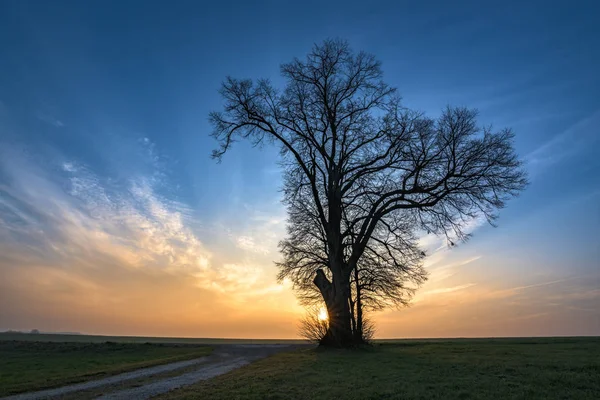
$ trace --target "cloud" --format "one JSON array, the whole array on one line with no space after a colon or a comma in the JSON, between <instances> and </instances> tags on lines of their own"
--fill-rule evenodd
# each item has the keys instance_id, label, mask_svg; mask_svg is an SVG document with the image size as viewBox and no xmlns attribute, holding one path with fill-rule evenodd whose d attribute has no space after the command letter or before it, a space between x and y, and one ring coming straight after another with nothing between
<instances>
[{"instance_id":1,"label":"cloud","mask_svg":"<svg viewBox=\"0 0 600 400\"><path fill-rule=\"evenodd\" d=\"M535 172L548 167L589 148L599 139L600 110L598 110L589 116L580 120L564 131L551 139L528 154L525 158L528 164L529 169Z\"/></svg>"},{"instance_id":2,"label":"cloud","mask_svg":"<svg viewBox=\"0 0 600 400\"><path fill-rule=\"evenodd\" d=\"M256 244L254 238L250 236L238 236L236 240L237 247L241 249L250 251L256 253L264 254L268 254L271 252L267 246L261 245Z\"/></svg>"},{"instance_id":3,"label":"cloud","mask_svg":"<svg viewBox=\"0 0 600 400\"><path fill-rule=\"evenodd\" d=\"M438 282L448 278L455 275L460 267L471 263L480 259L482 257L478 255L466 259L430 269L430 273L429 278L432 281Z\"/></svg>"},{"instance_id":4,"label":"cloud","mask_svg":"<svg viewBox=\"0 0 600 400\"><path fill-rule=\"evenodd\" d=\"M39 112L38 112L36 116L39 120L43 122L53 126L57 128L61 128L65 126L65 125L62 121L47 113Z\"/></svg>"},{"instance_id":5,"label":"cloud","mask_svg":"<svg viewBox=\"0 0 600 400\"><path fill-rule=\"evenodd\" d=\"M533 284L522 286L514 287L508 290L512 292L516 292L521 291L527 289L539 287L544 286L552 285L570 280L571 278L565 278L567 279L562 279L544 282Z\"/></svg>"},{"instance_id":6,"label":"cloud","mask_svg":"<svg viewBox=\"0 0 600 400\"><path fill-rule=\"evenodd\" d=\"M597 289L597 275L547 280L535 283L518 285L504 289L495 288L494 283L459 284L436 288L416 295L420 298L412 307L397 311L388 310L375 315L379 337L480 337L570 335L598 335L600 311L597 306L600 293Z\"/></svg>"},{"instance_id":7,"label":"cloud","mask_svg":"<svg viewBox=\"0 0 600 400\"><path fill-rule=\"evenodd\" d=\"M452 241L455 245L459 245L459 240L454 232L448 232L448 238L443 235L437 235L430 233L426 233L422 232L418 239L418 245L430 255L430 256L449 249L449 244L448 239ZM471 235L479 228L486 224L487 220L483 214L481 214L471 218L465 219L462 223L462 232L467 235ZM436 262L442 259L439 257ZM429 265L433 265L430 260Z\"/></svg>"},{"instance_id":8,"label":"cloud","mask_svg":"<svg viewBox=\"0 0 600 400\"><path fill-rule=\"evenodd\" d=\"M64 162L62 165L63 170L67 172L73 173L77 171L77 167L76 167L75 163L71 162Z\"/></svg>"},{"instance_id":9,"label":"cloud","mask_svg":"<svg viewBox=\"0 0 600 400\"><path fill-rule=\"evenodd\" d=\"M257 324L289 325L296 309L290 303L293 298L260 263L240 257L225 262L204 244L194 229L195 219L189 206L164 195L171 192L155 174L137 173L134 169L118 177L98 175L90 166L72 160L52 161L38 155L27 157L3 145L0 157L0 319L14 327L34 328L27 325L29 320L40 321L35 325L45 329L94 331L101 333L132 333L181 334L196 326L194 336L215 332L215 336L224 336L224 331L254 312L254 332L265 332ZM258 225L252 232L275 242L272 232L267 234L267 228L280 225L281 220L256 212L252 219ZM267 245L247 237L241 245L255 250ZM147 157L159 156L154 148L145 140L143 145L154 149ZM278 312L286 315L279 321L273 321ZM215 325L219 328L205 328L204 323ZM239 331L257 335L242 327ZM272 309L268 314L261 311L266 308ZM232 232L240 238L240 232Z\"/></svg>"},{"instance_id":10,"label":"cloud","mask_svg":"<svg viewBox=\"0 0 600 400\"><path fill-rule=\"evenodd\" d=\"M5 236L16 239L11 233L20 232L30 232L29 237L23 239L63 258L80 256L84 253L101 254L118 259L126 267L159 267L168 270L180 269L195 272L207 270L210 254L191 230L185 224L185 207L173 201L160 197L151 183L144 177L133 177L125 182L116 182L100 177L84 167L69 162L61 164L64 174L55 176L23 161L4 156L1 169L10 179L2 188L0 223Z\"/></svg>"},{"instance_id":11,"label":"cloud","mask_svg":"<svg viewBox=\"0 0 600 400\"><path fill-rule=\"evenodd\" d=\"M465 284L456 286L441 288L430 290L424 292L423 295L427 296L428 295L449 293L461 290L466 289L475 285L475 283L469 283Z\"/></svg>"},{"instance_id":12,"label":"cloud","mask_svg":"<svg viewBox=\"0 0 600 400\"><path fill-rule=\"evenodd\" d=\"M266 204L261 207L254 205L244 204L244 212L245 216L243 221L229 221L225 223L228 227L234 227L236 232L232 232L229 228L229 236L237 248L256 255L272 257L278 253L278 243L285 233L285 214L278 198L272 201L273 206Z\"/></svg>"},{"instance_id":13,"label":"cloud","mask_svg":"<svg viewBox=\"0 0 600 400\"><path fill-rule=\"evenodd\" d=\"M600 299L600 289L591 289L589 290L581 291L553 296L552 295L551 299L556 300L589 300Z\"/></svg>"}]
</instances>

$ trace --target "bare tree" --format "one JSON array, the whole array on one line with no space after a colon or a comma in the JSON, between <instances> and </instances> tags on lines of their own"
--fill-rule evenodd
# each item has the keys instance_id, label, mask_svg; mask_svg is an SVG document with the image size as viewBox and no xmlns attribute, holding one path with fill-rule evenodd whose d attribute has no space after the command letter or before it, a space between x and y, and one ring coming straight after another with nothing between
<instances>
[{"instance_id":1,"label":"bare tree","mask_svg":"<svg viewBox=\"0 0 600 400\"><path fill-rule=\"evenodd\" d=\"M327 334L328 326L328 320L320 318L319 313L319 307L314 306L307 309L305 316L300 320L299 331L300 336L311 342L320 343Z\"/></svg>"},{"instance_id":2,"label":"bare tree","mask_svg":"<svg viewBox=\"0 0 600 400\"><path fill-rule=\"evenodd\" d=\"M376 329L375 325L369 317L363 317L362 325L363 323L363 325L361 333L361 342L369 344L373 339L375 335Z\"/></svg>"},{"instance_id":3,"label":"bare tree","mask_svg":"<svg viewBox=\"0 0 600 400\"><path fill-rule=\"evenodd\" d=\"M526 176L512 146L513 133L508 129L493 132L491 128L478 128L475 111L463 108L446 108L438 119L433 119L403 107L395 90L383 82L380 64L371 54L352 52L346 41L328 40L314 47L305 60L296 59L280 68L287 85L279 91L267 80L250 81L227 78L220 92L225 102L223 112L212 112L210 117L220 148L214 152L214 157L220 158L237 139L246 139L257 145L266 142L278 143L285 171L285 201L290 207L290 225L292 230L305 228L294 226L298 203L310 199L303 207L312 211L304 216L314 220L318 228L310 234L324 235L326 246L323 267L315 269L315 260L306 260L302 254L312 253L323 241L298 242L290 233L291 246L283 245L285 275L295 280L311 274L329 312L329 327L324 343L346 346L354 343L350 305L351 276L361 261L371 255L382 262L403 264L397 260L402 254L405 228L420 229L460 240L466 240L465 225L482 214L491 224L508 198L518 194L526 186Z\"/></svg>"}]
</instances>

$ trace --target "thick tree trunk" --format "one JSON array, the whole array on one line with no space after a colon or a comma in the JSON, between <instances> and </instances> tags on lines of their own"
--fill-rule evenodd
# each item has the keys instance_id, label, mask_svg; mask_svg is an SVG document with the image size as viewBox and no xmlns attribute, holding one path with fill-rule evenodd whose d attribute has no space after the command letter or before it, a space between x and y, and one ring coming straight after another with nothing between
<instances>
[{"instance_id":1,"label":"thick tree trunk","mask_svg":"<svg viewBox=\"0 0 600 400\"><path fill-rule=\"evenodd\" d=\"M351 323L352 317L349 303L350 293L350 273L344 261L344 246L341 232L342 210L341 194L339 188L338 172L334 167L330 172L328 184L329 228L327 234L327 242L329 253L329 269L332 275L332 283L328 280L323 270L318 270L314 282L321 292L326 304L329 316L329 325L327 333L321 341L322 345L341 347L349 347L354 345L354 338Z\"/></svg>"},{"instance_id":2,"label":"thick tree trunk","mask_svg":"<svg viewBox=\"0 0 600 400\"><path fill-rule=\"evenodd\" d=\"M350 287L349 282L336 282L336 276L333 283L329 281L322 270L318 270L315 277L314 282L321 292L325 302L329 316L329 327L325 336L321 341L321 345L339 347L348 347L353 346L355 341L352 333L351 322L351 314L348 300Z\"/></svg>"},{"instance_id":3,"label":"thick tree trunk","mask_svg":"<svg viewBox=\"0 0 600 400\"><path fill-rule=\"evenodd\" d=\"M326 336L323 341L323 344L328 345L332 345L338 347L348 347L354 345L354 340L351 327L351 317L349 307L348 299L347 295L341 294L335 297L335 298L330 311L329 325L329 329Z\"/></svg>"}]
</instances>

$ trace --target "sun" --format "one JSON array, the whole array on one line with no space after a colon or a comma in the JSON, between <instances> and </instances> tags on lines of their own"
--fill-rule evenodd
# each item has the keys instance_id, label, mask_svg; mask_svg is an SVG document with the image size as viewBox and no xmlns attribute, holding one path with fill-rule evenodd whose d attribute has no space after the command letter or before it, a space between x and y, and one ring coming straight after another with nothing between
<instances>
[{"instance_id":1,"label":"sun","mask_svg":"<svg viewBox=\"0 0 600 400\"><path fill-rule=\"evenodd\" d=\"M327 321L328 319L328 314L326 309L322 307L323 308L320 308L318 315L318 319L321 321Z\"/></svg>"}]
</instances>

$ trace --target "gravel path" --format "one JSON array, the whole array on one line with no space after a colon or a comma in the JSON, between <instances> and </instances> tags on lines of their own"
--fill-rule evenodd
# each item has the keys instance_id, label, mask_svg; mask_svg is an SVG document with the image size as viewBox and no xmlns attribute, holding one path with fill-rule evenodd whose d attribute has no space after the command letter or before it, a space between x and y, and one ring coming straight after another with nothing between
<instances>
[{"instance_id":1,"label":"gravel path","mask_svg":"<svg viewBox=\"0 0 600 400\"><path fill-rule=\"evenodd\" d=\"M203 380L217 376L256 360L284 350L289 350L299 347L294 345L222 345L216 346L212 354L206 357L145 368L97 380L34 392L24 393L2 398L1 400L30 400L51 399L77 392L102 387L107 387L100 399L137 399L142 400ZM160 379L142 386L122 390L112 391L110 386L127 381L173 371L195 365L199 365L198 369L177 376Z\"/></svg>"},{"instance_id":2,"label":"gravel path","mask_svg":"<svg viewBox=\"0 0 600 400\"><path fill-rule=\"evenodd\" d=\"M148 399L154 396L166 393L172 390L220 375L249 363L248 359L242 358L237 358L210 365L205 366L197 370L178 376L164 379L142 386L123 390L107 394L98 398L100 400L117 400L140 399Z\"/></svg>"}]
</instances>

